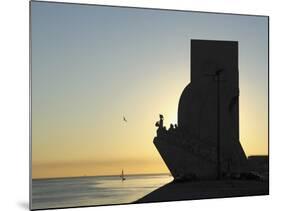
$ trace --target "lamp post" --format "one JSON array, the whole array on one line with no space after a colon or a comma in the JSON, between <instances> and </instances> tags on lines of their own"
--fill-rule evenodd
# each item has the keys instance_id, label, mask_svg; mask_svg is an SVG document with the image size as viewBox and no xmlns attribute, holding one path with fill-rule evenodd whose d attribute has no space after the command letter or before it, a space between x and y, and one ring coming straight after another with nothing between
<instances>
[{"instance_id":1,"label":"lamp post","mask_svg":"<svg viewBox=\"0 0 281 211\"><path fill-rule=\"evenodd\" d=\"M221 161L220 144L220 75L223 70L224 69L219 69L215 72L215 76L217 83L217 179L220 180L221 178Z\"/></svg>"}]
</instances>

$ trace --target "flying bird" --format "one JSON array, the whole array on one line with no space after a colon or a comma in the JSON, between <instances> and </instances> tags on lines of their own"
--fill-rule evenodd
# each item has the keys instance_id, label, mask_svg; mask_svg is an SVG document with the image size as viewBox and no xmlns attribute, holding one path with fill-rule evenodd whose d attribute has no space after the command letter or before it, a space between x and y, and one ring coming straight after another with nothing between
<instances>
[{"instance_id":1,"label":"flying bird","mask_svg":"<svg viewBox=\"0 0 281 211\"><path fill-rule=\"evenodd\" d=\"M126 120L125 116L123 116L123 121L126 122L127 122L127 118Z\"/></svg>"}]
</instances>

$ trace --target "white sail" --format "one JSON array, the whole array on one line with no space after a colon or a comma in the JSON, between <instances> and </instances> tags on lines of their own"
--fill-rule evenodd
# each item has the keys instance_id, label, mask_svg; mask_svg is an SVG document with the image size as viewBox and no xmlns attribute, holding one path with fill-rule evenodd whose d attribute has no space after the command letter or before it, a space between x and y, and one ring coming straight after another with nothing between
<instances>
[{"instance_id":1,"label":"white sail","mask_svg":"<svg viewBox=\"0 0 281 211\"><path fill-rule=\"evenodd\" d=\"M122 181L126 179L124 176L124 172L122 168L122 172L120 178L121 176Z\"/></svg>"}]
</instances>

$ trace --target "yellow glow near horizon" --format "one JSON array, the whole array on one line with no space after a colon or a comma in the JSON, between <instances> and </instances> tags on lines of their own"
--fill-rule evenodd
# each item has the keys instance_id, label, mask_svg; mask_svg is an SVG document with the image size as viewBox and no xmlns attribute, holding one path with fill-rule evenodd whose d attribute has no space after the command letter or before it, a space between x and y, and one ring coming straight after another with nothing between
<instances>
[{"instance_id":1,"label":"yellow glow near horizon","mask_svg":"<svg viewBox=\"0 0 281 211\"><path fill-rule=\"evenodd\" d=\"M149 104L142 104L137 96L132 97L134 92L125 99L130 104L126 106L126 112L127 123L123 122L122 117L118 104L111 108L110 115L105 113L101 116L88 116L91 112L91 107L84 116L84 108L76 115L72 112L71 105L69 105L70 113L63 111L52 116L44 116L41 113L41 118L33 117L33 148L32 152L33 160L33 178L58 177L86 175L98 175L119 174L122 168L129 174L158 173L165 173L169 172L166 166L153 143L153 139L156 134L155 122L159 120L159 112L165 116L165 124L168 129L170 123L176 124L178 102L181 92L185 85L184 80L179 80L172 90L169 86L165 91L165 95L159 95L157 90L153 93L144 86L140 97L146 93L144 97L151 103ZM158 81L159 85L168 82ZM62 123L62 119L68 119L68 121ZM163 90L159 90L161 94ZM135 111L142 111L141 113Z\"/></svg>"},{"instance_id":2,"label":"yellow glow near horizon","mask_svg":"<svg viewBox=\"0 0 281 211\"><path fill-rule=\"evenodd\" d=\"M153 137L156 132L153 120L158 118L158 114L152 115L153 118L148 118L149 114L141 117L151 122L150 126L146 126L146 121L136 126L124 123L121 127L113 128L108 134L101 128L96 128L98 133L94 135L93 128L81 128L66 132L60 128L52 128L56 131L47 131L44 137L48 139L48 145L42 147L39 142L33 141L33 153L34 161L32 167L32 178L58 177L92 175L118 175L123 168L127 174L150 173L165 173L169 172L167 168L152 142ZM267 128L261 128L260 124L255 124L256 121L263 121L267 119L267 114L258 115L259 110L258 105L256 109L250 106L246 106L242 96L240 106L240 141L247 156L252 155L266 155L268 149L267 138ZM168 129L170 123L176 123L176 116L173 108L177 108L177 103L172 103L172 106L163 106L163 110L169 109L170 113L163 113L166 118L164 122ZM100 143L93 141L91 145L91 139L103 139L104 141ZM146 128L147 131L139 134L138 128ZM37 131L33 131L33 138L43 139L37 136ZM66 142L60 142L59 139L69 140ZM106 142L115 138L115 142ZM95 147L101 147L97 151ZM107 151L114 149L114 152ZM256 120L250 122L249 119ZM132 119L127 120L132 122ZM38 150L40 148L45 150Z\"/></svg>"},{"instance_id":3,"label":"yellow glow near horizon","mask_svg":"<svg viewBox=\"0 0 281 211\"><path fill-rule=\"evenodd\" d=\"M118 175L123 168L127 174L161 173L165 173L169 172L161 157L154 146L152 141L156 133L155 123L159 117L159 112L164 115L164 123L168 130L170 122L175 124L177 119L177 110L179 98L184 86L184 82L174 90L166 90L166 95L157 98L157 100L151 100L151 106L140 105L146 107L142 113L135 112L135 108L127 108L128 114L127 118L128 122L122 122L122 116L116 116L116 111L111 111L113 115L103 116L97 120L98 124L94 121L90 121L91 118L80 113L76 116L72 115L66 123L61 124L60 120L62 116L45 117L39 121L35 118L33 122L35 122L33 131L33 153L32 178L61 177L91 175ZM264 126L267 120L267 112L260 114L260 111L267 111L263 104L255 104L255 95L248 97L241 86L240 107L240 141L247 156L252 155L266 155L268 150L267 137L267 130ZM155 93L146 97L150 99L154 98ZM135 105L139 103L136 97ZM157 108L160 104L161 108Z\"/></svg>"},{"instance_id":4,"label":"yellow glow near horizon","mask_svg":"<svg viewBox=\"0 0 281 211\"><path fill-rule=\"evenodd\" d=\"M125 175L132 174L139 174L162 173L167 173L169 172L166 166L162 164L162 160L158 158L148 160L122 160L100 161L101 162L95 161L88 161L61 163L49 163L33 164L32 178L40 178L63 177L90 176L105 175L119 175L123 168ZM56 171L55 176L53 175Z\"/></svg>"}]
</instances>

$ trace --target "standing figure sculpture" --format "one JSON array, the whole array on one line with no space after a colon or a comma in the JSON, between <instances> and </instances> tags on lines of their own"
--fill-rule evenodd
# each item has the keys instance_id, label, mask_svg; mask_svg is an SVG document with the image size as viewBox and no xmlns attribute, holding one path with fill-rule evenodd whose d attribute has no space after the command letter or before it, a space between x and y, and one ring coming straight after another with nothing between
<instances>
[{"instance_id":1,"label":"standing figure sculpture","mask_svg":"<svg viewBox=\"0 0 281 211\"><path fill-rule=\"evenodd\" d=\"M159 116L160 120L155 123L155 126L158 127L157 132L157 136L165 135L164 134L166 129L163 124L164 118L162 114L159 114Z\"/></svg>"}]
</instances>

